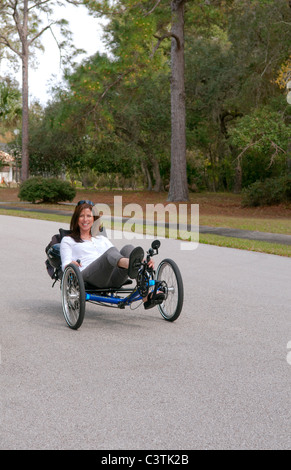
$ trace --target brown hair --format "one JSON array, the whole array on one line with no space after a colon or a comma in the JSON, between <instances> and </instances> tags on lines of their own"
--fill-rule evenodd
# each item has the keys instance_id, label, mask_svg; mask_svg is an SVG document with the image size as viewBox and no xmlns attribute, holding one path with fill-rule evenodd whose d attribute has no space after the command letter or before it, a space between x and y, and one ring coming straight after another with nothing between
<instances>
[{"instance_id":1,"label":"brown hair","mask_svg":"<svg viewBox=\"0 0 291 470\"><path fill-rule=\"evenodd\" d=\"M83 241L80 236L80 229L78 223L81 212L85 209L90 209L92 213L93 206L92 205L87 203L83 203L76 206L73 214L71 219L70 226L71 233L70 236L77 242L83 242ZM94 221L94 222L99 219L99 216L97 216L93 215Z\"/></svg>"}]
</instances>

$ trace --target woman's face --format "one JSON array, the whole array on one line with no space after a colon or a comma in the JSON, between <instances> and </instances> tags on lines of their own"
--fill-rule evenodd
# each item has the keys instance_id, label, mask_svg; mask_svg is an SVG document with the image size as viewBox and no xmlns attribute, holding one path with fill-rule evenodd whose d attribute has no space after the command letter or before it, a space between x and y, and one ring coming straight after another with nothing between
<instances>
[{"instance_id":1,"label":"woman's face","mask_svg":"<svg viewBox=\"0 0 291 470\"><path fill-rule=\"evenodd\" d=\"M83 234L90 233L94 220L92 212L92 210L88 208L86 208L81 211L78 222L78 225L80 229L80 233Z\"/></svg>"}]
</instances>

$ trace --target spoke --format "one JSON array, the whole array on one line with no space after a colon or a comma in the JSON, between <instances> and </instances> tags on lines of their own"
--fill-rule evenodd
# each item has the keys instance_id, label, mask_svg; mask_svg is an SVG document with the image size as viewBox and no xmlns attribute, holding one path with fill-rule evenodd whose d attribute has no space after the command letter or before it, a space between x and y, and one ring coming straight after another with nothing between
<instances>
[{"instance_id":1,"label":"spoke","mask_svg":"<svg viewBox=\"0 0 291 470\"><path fill-rule=\"evenodd\" d=\"M169 318L174 315L177 307L178 301L178 288L177 281L175 273L170 264L166 263L161 267L159 274L159 279L165 282L167 286L166 293L166 297L164 301L160 306L162 310L164 315Z\"/></svg>"}]
</instances>

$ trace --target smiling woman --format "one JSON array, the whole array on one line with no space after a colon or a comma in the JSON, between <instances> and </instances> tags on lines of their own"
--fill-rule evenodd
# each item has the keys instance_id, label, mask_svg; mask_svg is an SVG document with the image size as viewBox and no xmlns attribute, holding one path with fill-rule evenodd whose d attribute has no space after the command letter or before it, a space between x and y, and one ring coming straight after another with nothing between
<instances>
[{"instance_id":1,"label":"smiling woman","mask_svg":"<svg viewBox=\"0 0 291 470\"><path fill-rule=\"evenodd\" d=\"M70 225L71 232L71 237L77 242L81 242L85 240L89 240L92 238L91 231L94 222L99 219L99 215L93 215L92 209L94 206L94 202L87 200L82 200L78 202L72 217Z\"/></svg>"},{"instance_id":2,"label":"smiling woman","mask_svg":"<svg viewBox=\"0 0 291 470\"><path fill-rule=\"evenodd\" d=\"M94 203L90 201L79 201L75 208L70 224L71 234L63 238L61 242L60 250L63 272L69 264L77 265L82 273L84 281L96 287L102 288L111 287L120 287L129 277L133 279L136 278L144 256L144 250L140 247L135 248L131 245L126 245L120 251L105 237L101 235L93 236L92 231L93 223L100 217L93 214ZM150 265L153 267L152 260Z\"/></svg>"}]
</instances>

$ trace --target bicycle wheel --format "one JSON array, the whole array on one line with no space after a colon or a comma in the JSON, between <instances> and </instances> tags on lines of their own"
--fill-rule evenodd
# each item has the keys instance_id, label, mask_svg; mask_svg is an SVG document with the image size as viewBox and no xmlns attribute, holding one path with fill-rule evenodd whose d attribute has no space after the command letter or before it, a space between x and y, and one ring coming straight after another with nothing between
<instances>
[{"instance_id":1,"label":"bicycle wheel","mask_svg":"<svg viewBox=\"0 0 291 470\"><path fill-rule=\"evenodd\" d=\"M157 269L157 281L163 281L165 285L165 299L162 304L158 305L158 309L165 320L174 322L179 316L181 312L183 304L184 293L182 277L179 269L177 265L173 260L169 259L164 259L159 265Z\"/></svg>"},{"instance_id":2,"label":"bicycle wheel","mask_svg":"<svg viewBox=\"0 0 291 470\"><path fill-rule=\"evenodd\" d=\"M78 267L73 264L69 264L65 269L62 279L61 289L62 301L62 307L64 316L67 323L69 327L76 330L80 327L84 319L85 311L85 299L86 297L84 283L82 275Z\"/></svg>"}]
</instances>

